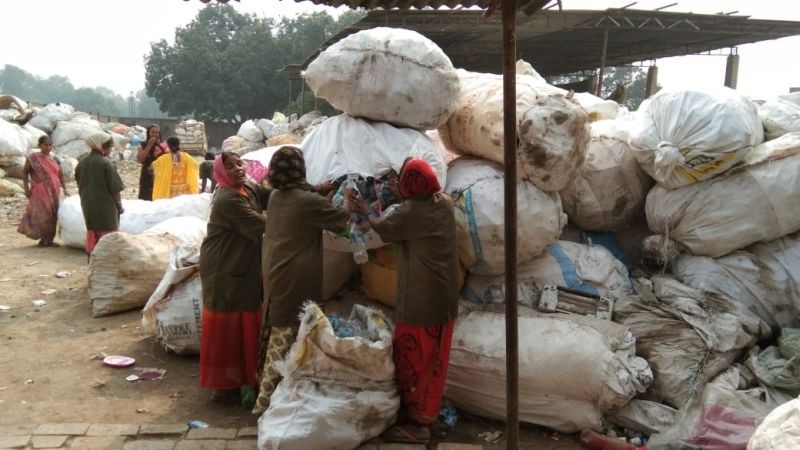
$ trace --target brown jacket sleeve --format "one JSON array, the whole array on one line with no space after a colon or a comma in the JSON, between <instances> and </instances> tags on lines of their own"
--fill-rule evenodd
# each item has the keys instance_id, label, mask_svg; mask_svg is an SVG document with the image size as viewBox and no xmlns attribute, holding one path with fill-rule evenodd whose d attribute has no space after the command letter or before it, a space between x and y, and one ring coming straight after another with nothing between
<instances>
[{"instance_id":1,"label":"brown jacket sleeve","mask_svg":"<svg viewBox=\"0 0 800 450\"><path fill-rule=\"evenodd\" d=\"M407 201L400 205L387 215L378 223L372 227L378 234L384 242L398 242L412 240L420 237L426 235L426 224L414 219L413 206L411 202Z\"/></svg>"},{"instance_id":2,"label":"brown jacket sleeve","mask_svg":"<svg viewBox=\"0 0 800 450\"><path fill-rule=\"evenodd\" d=\"M337 232L343 231L346 226L349 215L347 212L334 206L328 199L317 194L313 194L312 206L316 210L313 215L314 224L322 230Z\"/></svg>"},{"instance_id":3,"label":"brown jacket sleeve","mask_svg":"<svg viewBox=\"0 0 800 450\"><path fill-rule=\"evenodd\" d=\"M237 194L220 198L220 204L215 206L219 209L220 217L224 217L234 231L259 244L265 229L266 218L254 210L243 196Z\"/></svg>"}]
</instances>

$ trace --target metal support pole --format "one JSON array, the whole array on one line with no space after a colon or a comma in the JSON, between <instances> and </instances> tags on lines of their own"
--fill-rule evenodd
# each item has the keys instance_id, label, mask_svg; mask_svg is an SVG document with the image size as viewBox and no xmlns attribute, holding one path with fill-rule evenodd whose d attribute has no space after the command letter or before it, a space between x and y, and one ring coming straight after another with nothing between
<instances>
[{"instance_id":1,"label":"metal support pole","mask_svg":"<svg viewBox=\"0 0 800 450\"><path fill-rule=\"evenodd\" d=\"M724 85L730 88L735 89L737 88L738 80L739 56L738 54L732 54L728 56L727 60L725 76Z\"/></svg>"},{"instance_id":2,"label":"metal support pole","mask_svg":"<svg viewBox=\"0 0 800 450\"><path fill-rule=\"evenodd\" d=\"M603 42L601 53L601 58L597 84L596 96L601 97L604 74L606 61L608 40L608 36L609 32L608 29L604 29Z\"/></svg>"},{"instance_id":3,"label":"metal support pole","mask_svg":"<svg viewBox=\"0 0 800 450\"><path fill-rule=\"evenodd\" d=\"M508 428L507 450L517 450L519 443L519 417L518 342L517 263L517 162L516 74L516 18L517 0L503 0L502 6L503 74L504 126L504 197L505 279L506 331L506 344L507 420Z\"/></svg>"},{"instance_id":4,"label":"metal support pole","mask_svg":"<svg viewBox=\"0 0 800 450\"><path fill-rule=\"evenodd\" d=\"M300 113L298 117L301 117L304 113L304 91L305 83L304 79L301 78L301 88L300 95L301 99L300 108Z\"/></svg>"},{"instance_id":5,"label":"metal support pole","mask_svg":"<svg viewBox=\"0 0 800 450\"><path fill-rule=\"evenodd\" d=\"M655 94L658 86L658 66L654 65L648 68L646 83L645 98L648 98L654 94Z\"/></svg>"}]
</instances>

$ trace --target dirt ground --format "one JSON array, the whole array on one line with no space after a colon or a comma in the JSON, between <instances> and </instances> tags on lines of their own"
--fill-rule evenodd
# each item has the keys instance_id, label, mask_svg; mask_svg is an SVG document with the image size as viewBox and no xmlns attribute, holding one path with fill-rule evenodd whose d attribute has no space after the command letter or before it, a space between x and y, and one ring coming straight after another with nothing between
<instances>
[{"instance_id":1,"label":"dirt ground","mask_svg":"<svg viewBox=\"0 0 800 450\"><path fill-rule=\"evenodd\" d=\"M256 425L257 418L241 408L211 402L208 393L198 388L198 357L185 357L167 353L150 338L142 337L139 329L141 313L137 311L93 319L87 289L87 259L83 251L67 248L41 248L15 231L24 209L25 198L0 198L0 259L3 269L0 273L0 304L11 308L0 312L0 424L37 424L53 422L121 423L125 424L184 423L190 420L201 420L215 427L242 427ZM100 353L136 357L136 366L167 369L163 380L129 383L124 377L134 373L131 369L116 369L105 366L92 356ZM483 443L478 434L487 431L504 430L504 424L462 414L458 426L443 437L443 441ZM567 449L580 448L572 436L559 435L540 428L524 426L522 448ZM123 173L127 187L136 179L127 173ZM47 304L37 309L31 302L43 299ZM486 448L503 448L505 441L501 440ZM135 196L135 189L128 188L125 197ZM57 272L70 272L67 278L56 277ZM69 187L73 194L78 191L72 182Z\"/></svg>"}]
</instances>

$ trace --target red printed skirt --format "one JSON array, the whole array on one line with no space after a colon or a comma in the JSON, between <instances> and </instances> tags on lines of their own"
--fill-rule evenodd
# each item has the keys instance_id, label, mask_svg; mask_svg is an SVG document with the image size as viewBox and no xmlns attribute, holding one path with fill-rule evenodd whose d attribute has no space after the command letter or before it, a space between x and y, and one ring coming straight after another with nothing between
<instances>
[{"instance_id":1,"label":"red printed skirt","mask_svg":"<svg viewBox=\"0 0 800 450\"><path fill-rule=\"evenodd\" d=\"M222 390L237 389L243 386L257 387L257 369L261 331L262 311L217 312L204 308L201 325L200 384L203 388L214 390Z\"/></svg>"}]
</instances>

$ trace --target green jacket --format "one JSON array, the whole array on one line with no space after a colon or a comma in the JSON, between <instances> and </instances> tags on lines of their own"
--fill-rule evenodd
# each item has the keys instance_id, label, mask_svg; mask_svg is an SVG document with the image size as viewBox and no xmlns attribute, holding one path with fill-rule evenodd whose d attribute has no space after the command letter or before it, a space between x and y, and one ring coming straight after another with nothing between
<instances>
[{"instance_id":1,"label":"green jacket","mask_svg":"<svg viewBox=\"0 0 800 450\"><path fill-rule=\"evenodd\" d=\"M215 195L207 228L207 235L201 246L200 267L204 307L211 310L223 312L246 311L257 311L261 306L262 301L261 288L261 251L265 222L264 211L269 200L269 193L264 188L249 183L244 186L247 197L230 188L221 187Z\"/></svg>"},{"instance_id":2,"label":"green jacket","mask_svg":"<svg viewBox=\"0 0 800 450\"><path fill-rule=\"evenodd\" d=\"M428 199L406 200L373 228L384 242L396 243L398 247L397 260L397 272L398 292L395 310L395 322L416 325L436 325L455 319L457 315L459 292L458 258L453 200L443 192Z\"/></svg>"},{"instance_id":3,"label":"green jacket","mask_svg":"<svg viewBox=\"0 0 800 450\"><path fill-rule=\"evenodd\" d=\"M344 211L335 207L325 198L315 193L299 189L273 190L268 213L264 245L264 282L265 302L268 308L265 318L268 326L281 327L295 327L299 325L298 319L302 304L307 300L322 301L323 290L322 231L327 230L337 232L344 230L349 215Z\"/></svg>"},{"instance_id":4,"label":"green jacket","mask_svg":"<svg viewBox=\"0 0 800 450\"><path fill-rule=\"evenodd\" d=\"M94 231L118 231L120 214L114 195L119 194L124 188L122 181L112 162L97 152L93 151L80 160L75 169L75 178L78 185L78 190L87 230Z\"/></svg>"}]
</instances>

